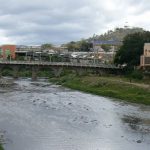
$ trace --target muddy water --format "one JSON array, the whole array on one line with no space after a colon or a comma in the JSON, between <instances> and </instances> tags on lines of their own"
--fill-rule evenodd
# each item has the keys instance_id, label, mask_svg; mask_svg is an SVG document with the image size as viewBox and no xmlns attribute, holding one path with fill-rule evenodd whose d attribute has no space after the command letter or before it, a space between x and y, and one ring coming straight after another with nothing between
<instances>
[{"instance_id":1,"label":"muddy water","mask_svg":"<svg viewBox=\"0 0 150 150\"><path fill-rule=\"evenodd\" d=\"M5 150L150 150L150 107L136 105L132 105L127 103L114 101L110 99L67 89L62 87L53 85L43 81L33 82L29 80L18 80L14 86L10 88L0 88L0 135L4 143Z\"/></svg>"}]
</instances>

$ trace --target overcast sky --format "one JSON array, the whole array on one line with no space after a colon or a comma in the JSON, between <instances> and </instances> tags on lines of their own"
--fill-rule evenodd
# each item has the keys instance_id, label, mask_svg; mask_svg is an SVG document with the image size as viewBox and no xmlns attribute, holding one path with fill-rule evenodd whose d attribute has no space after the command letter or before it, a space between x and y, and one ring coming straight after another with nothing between
<instances>
[{"instance_id":1,"label":"overcast sky","mask_svg":"<svg viewBox=\"0 0 150 150\"><path fill-rule=\"evenodd\" d=\"M67 42L74 40L78 40L92 36L94 34L99 34L103 33L109 29L113 29L116 27L122 27L125 25L142 27L147 30L150 30L150 4L149 0L6 0L0 0L0 44L17 44L38 45L44 43L48 43L59 44Z\"/></svg>"}]
</instances>

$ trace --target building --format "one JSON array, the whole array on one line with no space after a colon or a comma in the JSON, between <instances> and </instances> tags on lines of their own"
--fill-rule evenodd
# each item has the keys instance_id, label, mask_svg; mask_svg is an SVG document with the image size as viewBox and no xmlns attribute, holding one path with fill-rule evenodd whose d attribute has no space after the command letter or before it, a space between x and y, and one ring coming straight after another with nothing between
<instances>
[{"instance_id":1,"label":"building","mask_svg":"<svg viewBox=\"0 0 150 150\"><path fill-rule=\"evenodd\" d=\"M141 57L140 63L140 67L144 69L149 68L150 68L150 43L145 43L144 46L144 53Z\"/></svg>"},{"instance_id":2,"label":"building","mask_svg":"<svg viewBox=\"0 0 150 150\"><path fill-rule=\"evenodd\" d=\"M101 51L97 52L74 52L70 54L70 61L73 63L89 64L94 63L92 64L96 63L103 64L107 63L108 64L112 64L114 59L114 52L110 52Z\"/></svg>"},{"instance_id":3,"label":"building","mask_svg":"<svg viewBox=\"0 0 150 150\"><path fill-rule=\"evenodd\" d=\"M122 42L117 40L94 40L92 41L93 45L114 45L112 46L117 45L122 45Z\"/></svg>"},{"instance_id":4,"label":"building","mask_svg":"<svg viewBox=\"0 0 150 150\"><path fill-rule=\"evenodd\" d=\"M12 60L10 59L15 59L16 55L15 56L16 49L16 45L4 45L0 46L0 59L4 60L8 59Z\"/></svg>"},{"instance_id":5,"label":"building","mask_svg":"<svg viewBox=\"0 0 150 150\"><path fill-rule=\"evenodd\" d=\"M16 59L19 60L40 60L41 55L42 51L41 50L41 46L36 45L34 46L19 45L17 45L16 48Z\"/></svg>"},{"instance_id":6,"label":"building","mask_svg":"<svg viewBox=\"0 0 150 150\"><path fill-rule=\"evenodd\" d=\"M17 48L17 52L23 52L27 51L28 53L28 51L37 52L41 51L41 46L31 46L21 45L17 45L16 50Z\"/></svg>"}]
</instances>

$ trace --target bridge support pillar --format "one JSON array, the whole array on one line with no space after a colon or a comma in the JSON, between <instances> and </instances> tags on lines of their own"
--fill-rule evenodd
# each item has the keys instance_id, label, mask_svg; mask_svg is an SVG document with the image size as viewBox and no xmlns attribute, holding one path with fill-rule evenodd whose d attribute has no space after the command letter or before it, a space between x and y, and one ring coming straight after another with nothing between
<instances>
[{"instance_id":1,"label":"bridge support pillar","mask_svg":"<svg viewBox=\"0 0 150 150\"><path fill-rule=\"evenodd\" d=\"M32 66L32 79L33 81L37 80L37 76L38 70L37 66Z\"/></svg>"},{"instance_id":2,"label":"bridge support pillar","mask_svg":"<svg viewBox=\"0 0 150 150\"><path fill-rule=\"evenodd\" d=\"M53 72L55 76L55 77L59 77L61 74L63 70L63 67L55 67L51 69L53 70Z\"/></svg>"},{"instance_id":3,"label":"bridge support pillar","mask_svg":"<svg viewBox=\"0 0 150 150\"><path fill-rule=\"evenodd\" d=\"M19 66L13 66L13 78L17 79L19 76Z\"/></svg>"}]
</instances>

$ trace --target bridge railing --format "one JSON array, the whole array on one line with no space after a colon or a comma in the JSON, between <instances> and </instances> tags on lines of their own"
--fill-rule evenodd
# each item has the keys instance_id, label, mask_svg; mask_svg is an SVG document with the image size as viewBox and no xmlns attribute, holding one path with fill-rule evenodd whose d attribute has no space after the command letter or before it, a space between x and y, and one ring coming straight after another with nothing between
<instances>
[{"instance_id":1,"label":"bridge railing","mask_svg":"<svg viewBox=\"0 0 150 150\"><path fill-rule=\"evenodd\" d=\"M14 64L18 65L16 64L21 65L41 65L45 66L43 65L48 66L48 65L53 66L67 66L82 67L89 67L98 68L96 67L101 68L120 68L116 66L111 64L99 64L101 63L97 64L90 63L86 64L81 63L65 62L52 62L36 61L8 61L4 60L6 61L2 60L4 61L0 61L0 64L12 64L16 65Z\"/></svg>"}]
</instances>

